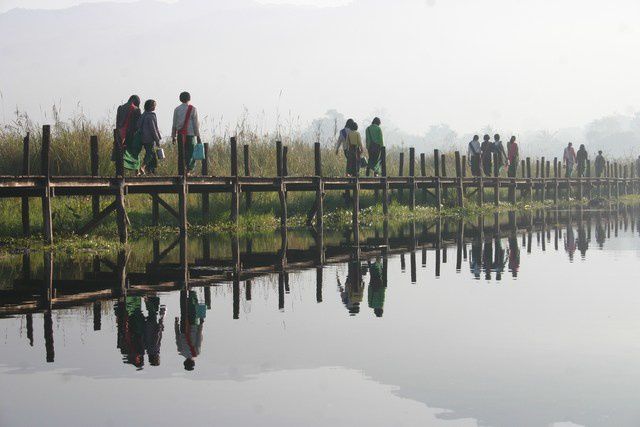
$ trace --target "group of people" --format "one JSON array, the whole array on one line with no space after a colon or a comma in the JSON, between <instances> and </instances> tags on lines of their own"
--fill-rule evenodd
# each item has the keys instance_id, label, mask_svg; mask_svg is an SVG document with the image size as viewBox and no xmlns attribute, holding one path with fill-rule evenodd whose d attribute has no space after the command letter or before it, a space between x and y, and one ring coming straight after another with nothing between
<instances>
[{"instance_id":1,"label":"group of people","mask_svg":"<svg viewBox=\"0 0 640 427\"><path fill-rule=\"evenodd\" d=\"M382 148L384 144L380 118L376 117L369 126L365 129L365 138L366 150L362 142L362 138L358 130L358 124L352 119L348 119L344 127L339 133L335 148L336 155L342 149L346 159L346 174L349 176L358 176L360 168L365 167L367 177L372 173L375 177L381 174L381 160Z\"/></svg>"},{"instance_id":2,"label":"group of people","mask_svg":"<svg viewBox=\"0 0 640 427\"><path fill-rule=\"evenodd\" d=\"M118 107L116 118L116 134L117 142L122 148L125 169L135 170L138 175L156 172L158 161L158 151L161 139L156 114L157 102L152 99L146 100L143 107L144 111L140 112L140 105L141 101L139 95L132 95L125 104ZM184 164L187 173L193 172L196 161L204 159L198 111L191 103L191 95L187 92L182 92L179 96L180 104L174 110L171 135L172 143L184 144ZM145 152L142 161L139 160L143 148Z\"/></svg>"},{"instance_id":3,"label":"group of people","mask_svg":"<svg viewBox=\"0 0 640 427\"><path fill-rule=\"evenodd\" d=\"M471 168L471 172L473 176L479 176L482 174L492 176L497 169L499 175L505 166L508 168L508 177L515 177L517 172L517 168L519 161L519 149L515 136L512 136L507 144L506 150L499 134L495 134L492 142L489 135L484 135L483 142L479 143L479 135L475 135L468 145L468 161Z\"/></svg>"}]
</instances>

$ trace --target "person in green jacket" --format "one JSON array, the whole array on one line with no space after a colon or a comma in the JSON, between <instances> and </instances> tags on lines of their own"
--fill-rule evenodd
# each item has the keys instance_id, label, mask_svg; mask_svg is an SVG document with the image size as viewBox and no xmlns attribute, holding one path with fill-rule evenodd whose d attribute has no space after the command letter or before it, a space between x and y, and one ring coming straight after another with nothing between
<instances>
[{"instance_id":1,"label":"person in green jacket","mask_svg":"<svg viewBox=\"0 0 640 427\"><path fill-rule=\"evenodd\" d=\"M381 172L381 152L384 144L382 131L380 127L382 121L377 117L373 119L373 120L371 125L366 129L366 146L369 156L366 174L368 177L371 171L373 171L374 176L378 176Z\"/></svg>"}]
</instances>

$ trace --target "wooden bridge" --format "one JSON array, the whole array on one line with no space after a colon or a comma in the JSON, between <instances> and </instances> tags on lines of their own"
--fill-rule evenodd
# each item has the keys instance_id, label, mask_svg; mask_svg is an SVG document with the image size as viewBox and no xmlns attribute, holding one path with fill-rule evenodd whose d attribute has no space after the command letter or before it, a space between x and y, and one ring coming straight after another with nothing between
<instances>
[{"instance_id":1,"label":"wooden bridge","mask_svg":"<svg viewBox=\"0 0 640 427\"><path fill-rule=\"evenodd\" d=\"M519 177L501 177L496 166L493 176L467 176L467 157L455 151L455 175L447 175L445 155L434 149L433 176L426 176L426 157L423 152L418 163L413 148L409 148L408 173L404 174L404 152L399 155L399 176L387 176L387 157L384 146L382 152L382 172L380 177L328 177L323 175L320 143L314 145L314 176L288 176L287 149L281 142L276 142L276 177L252 177L249 166L249 145L244 146L244 175L240 175L238 161L238 145L235 137L230 139L231 167L230 176L216 177L209 175L207 162L203 162L201 176L188 176L186 172L183 146L178 146L178 176L125 177L122 147L114 142L116 157L116 176L98 176L98 137L90 137L92 176L52 176L50 166L51 133L49 125L44 125L42 135L41 160L41 175L31 175L29 161L29 135L24 138L23 168L18 175L0 176L0 198L21 198L23 235L30 235L29 198L41 198L42 204L44 241L53 243L53 229L51 201L52 197L81 196L92 196L92 219L76 233L87 234L115 212L120 242L127 243L129 222L124 199L129 194L148 194L152 199L152 225L158 225L161 206L177 219L182 233L187 233L187 194L200 194L203 218L208 218L210 210L209 195L213 193L231 194L231 219L238 222L241 196L245 194L247 210L251 208L251 194L258 192L270 192L279 194L281 228L287 227L287 192L315 192L314 205L308 215L308 223L322 228L324 209L324 198L327 191L335 190L351 192L354 232L354 238L358 241L359 231L360 190L372 190L381 195L384 214L388 213L391 191L407 192L408 197L403 198L411 209L416 207L418 194L422 193L421 201L441 209L444 194L455 194L454 202L456 206L463 206L472 196L481 205L487 202L497 205L501 202L501 195L506 189L507 202L545 200L557 202L561 198L590 198L596 195L608 198L640 193L640 178L636 176L633 165L607 164L602 176L592 177L591 165L588 160L584 176L577 178L561 177L562 166L556 157L552 160L528 158L521 160ZM173 207L162 198L162 194L178 194L178 207ZM114 197L114 201L104 209L100 208L100 197ZM416 167L419 162L421 174L416 174Z\"/></svg>"}]
</instances>

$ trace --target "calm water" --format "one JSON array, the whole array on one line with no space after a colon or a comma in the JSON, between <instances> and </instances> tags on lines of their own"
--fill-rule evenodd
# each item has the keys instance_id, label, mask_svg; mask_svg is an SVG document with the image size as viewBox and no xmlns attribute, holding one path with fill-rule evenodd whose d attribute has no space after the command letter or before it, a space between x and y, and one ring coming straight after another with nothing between
<instances>
[{"instance_id":1,"label":"calm water","mask_svg":"<svg viewBox=\"0 0 640 427\"><path fill-rule=\"evenodd\" d=\"M513 231L508 217L492 218L462 224L417 224L390 231L364 232L359 262L342 233L324 233L327 261L344 257L344 261L313 268L318 237L296 232L287 236L289 266L310 258L310 268L282 273L257 274L211 285L211 278L228 275L234 247L241 247L244 268L281 262L279 235L236 242L227 238L194 239L168 253L162 268L152 265L154 243L138 242L128 256L126 269L118 268L118 256L100 262L95 256L54 256L53 281L58 300L69 296L67 308L27 310L46 272L43 254L31 254L25 271L22 253L0 259L0 289L5 316L0 321L0 426L136 425L310 426L640 426L640 262L639 213L628 209L618 212L547 213L515 218L520 226L529 224L529 230ZM190 289L154 293L154 286L181 286L181 259L190 266ZM111 281L118 274L126 278L123 293L112 297L99 280ZM86 288L104 294L98 301L74 302L71 297ZM380 252L376 246L388 236L390 249ZM156 256L172 242L158 242Z\"/></svg>"}]
</instances>

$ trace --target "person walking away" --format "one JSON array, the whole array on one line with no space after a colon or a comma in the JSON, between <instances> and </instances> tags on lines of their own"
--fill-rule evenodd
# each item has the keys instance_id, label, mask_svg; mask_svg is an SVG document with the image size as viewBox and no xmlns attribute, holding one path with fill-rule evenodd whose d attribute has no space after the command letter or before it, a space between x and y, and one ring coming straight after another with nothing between
<instances>
[{"instance_id":1,"label":"person walking away","mask_svg":"<svg viewBox=\"0 0 640 427\"><path fill-rule=\"evenodd\" d=\"M480 176L481 172L480 167L481 147L479 141L479 136L474 134L473 140L469 142L468 147L468 161L471 168L471 172L473 176Z\"/></svg>"},{"instance_id":2,"label":"person walking away","mask_svg":"<svg viewBox=\"0 0 640 427\"><path fill-rule=\"evenodd\" d=\"M482 161L483 172L485 176L492 176L492 156L494 149L493 144L490 140L490 136L485 133L481 147Z\"/></svg>"},{"instance_id":3,"label":"person walking away","mask_svg":"<svg viewBox=\"0 0 640 427\"><path fill-rule=\"evenodd\" d=\"M126 103L117 107L116 118L116 134L117 142L124 151L127 141L132 140L135 133L138 128L138 122L141 116L140 107L140 97L136 95L131 95ZM116 160L115 148L112 154L112 161Z\"/></svg>"},{"instance_id":4,"label":"person walking away","mask_svg":"<svg viewBox=\"0 0 640 427\"><path fill-rule=\"evenodd\" d=\"M352 131L353 126L355 123L353 119L348 119L346 123L344 128L339 132L338 139L335 146L335 152L337 155L341 148L345 157L346 162L346 166L345 170L347 175L349 174L348 151L348 136Z\"/></svg>"},{"instance_id":5,"label":"person walking away","mask_svg":"<svg viewBox=\"0 0 640 427\"><path fill-rule=\"evenodd\" d=\"M581 144L578 151L576 155L577 165L577 173L579 178L585 177L586 165L588 158L588 153L586 149L584 144Z\"/></svg>"},{"instance_id":6,"label":"person walking away","mask_svg":"<svg viewBox=\"0 0 640 427\"><path fill-rule=\"evenodd\" d=\"M576 153L570 141L565 149L563 155L563 161L565 164L565 177L569 179L572 175L574 166L576 162Z\"/></svg>"},{"instance_id":7,"label":"person walking away","mask_svg":"<svg viewBox=\"0 0 640 427\"><path fill-rule=\"evenodd\" d=\"M157 104L155 100L149 99L144 103L144 112L141 117L139 125L139 129L141 133L142 141L142 145L145 151L143 163L140 169L140 174L143 175L147 172L154 174L156 173L157 163L157 159L155 150L155 146L159 146L161 137L157 123L157 119L155 111Z\"/></svg>"},{"instance_id":8,"label":"person walking away","mask_svg":"<svg viewBox=\"0 0 640 427\"><path fill-rule=\"evenodd\" d=\"M505 152L504 145L500 138L500 134L494 134L494 151L495 155L496 167L498 171L498 175L500 175L503 167L507 160L507 153Z\"/></svg>"},{"instance_id":9,"label":"person walking away","mask_svg":"<svg viewBox=\"0 0 640 427\"><path fill-rule=\"evenodd\" d=\"M344 129L340 133L335 149L336 155L341 147L343 150L347 159L347 176L357 176L360 166L358 160L364 153L364 149L360 133L358 131L358 125L351 119L349 119Z\"/></svg>"},{"instance_id":10,"label":"person walking away","mask_svg":"<svg viewBox=\"0 0 640 427\"><path fill-rule=\"evenodd\" d=\"M507 144L507 151L508 173L508 177L515 178L517 174L517 170L519 162L519 148L515 136L512 136L510 140Z\"/></svg>"},{"instance_id":11,"label":"person walking away","mask_svg":"<svg viewBox=\"0 0 640 427\"><path fill-rule=\"evenodd\" d=\"M366 173L368 177L371 170L374 176L380 175L381 171L381 149L384 144L382 131L380 127L382 121L377 117L373 119L373 120L371 125L366 129L365 134L366 146L369 158Z\"/></svg>"},{"instance_id":12,"label":"person walking away","mask_svg":"<svg viewBox=\"0 0 640 427\"><path fill-rule=\"evenodd\" d=\"M189 92L183 92L178 96L181 104L174 109L172 132L172 141L175 143L183 144L184 148L184 157L182 161L188 175L194 170L195 162L193 158L193 154L196 143L202 143L200 133L198 113L196 108L190 103L191 99Z\"/></svg>"},{"instance_id":13,"label":"person walking away","mask_svg":"<svg viewBox=\"0 0 640 427\"><path fill-rule=\"evenodd\" d=\"M605 168L606 162L601 150L599 150L595 160L595 173L597 178L603 177L602 176Z\"/></svg>"}]
</instances>

